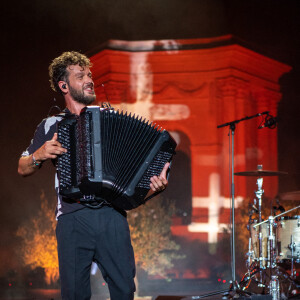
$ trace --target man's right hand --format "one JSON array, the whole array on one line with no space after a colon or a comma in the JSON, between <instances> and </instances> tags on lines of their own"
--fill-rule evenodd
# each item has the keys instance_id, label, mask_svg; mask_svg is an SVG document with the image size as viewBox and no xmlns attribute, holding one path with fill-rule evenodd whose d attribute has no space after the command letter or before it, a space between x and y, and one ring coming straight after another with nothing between
<instances>
[{"instance_id":1,"label":"man's right hand","mask_svg":"<svg viewBox=\"0 0 300 300\"><path fill-rule=\"evenodd\" d=\"M44 143L44 145L42 146L37 150L33 154L37 162L42 162L48 159L53 159L57 158L57 156L67 152L67 150L66 149L62 147L61 143L57 140L57 133L54 133L53 138L50 140Z\"/></svg>"},{"instance_id":2,"label":"man's right hand","mask_svg":"<svg viewBox=\"0 0 300 300\"><path fill-rule=\"evenodd\" d=\"M44 145L42 146L31 155L22 157L19 159L18 172L20 175L24 176L28 176L36 172L39 168L34 164L33 157L34 156L35 161L38 163L42 163L42 162L47 160L48 159L53 159L57 158L57 156L67 152L68 151L64 148L63 148L59 141L57 139L57 133L55 133L52 139L44 143Z\"/></svg>"}]
</instances>

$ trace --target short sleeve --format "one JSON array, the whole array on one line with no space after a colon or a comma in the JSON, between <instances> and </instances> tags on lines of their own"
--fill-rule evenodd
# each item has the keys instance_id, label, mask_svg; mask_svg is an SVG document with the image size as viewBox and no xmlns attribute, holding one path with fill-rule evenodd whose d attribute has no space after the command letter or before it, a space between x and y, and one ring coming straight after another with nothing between
<instances>
[{"instance_id":1,"label":"short sleeve","mask_svg":"<svg viewBox=\"0 0 300 300\"><path fill-rule=\"evenodd\" d=\"M54 134L57 130L57 122L58 122L57 118L55 116L45 119L38 125L30 144L27 149L23 152L21 156L29 156L42 146L46 141L51 140Z\"/></svg>"}]
</instances>

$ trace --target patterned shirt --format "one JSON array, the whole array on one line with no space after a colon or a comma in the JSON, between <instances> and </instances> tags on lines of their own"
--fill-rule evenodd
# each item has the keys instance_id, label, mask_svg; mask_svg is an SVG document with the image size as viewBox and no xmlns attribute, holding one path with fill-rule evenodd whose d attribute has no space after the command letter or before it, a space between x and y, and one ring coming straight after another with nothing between
<instances>
[{"instance_id":1,"label":"patterned shirt","mask_svg":"<svg viewBox=\"0 0 300 300\"><path fill-rule=\"evenodd\" d=\"M57 123L62 120L64 116L70 114L70 110L66 109L61 114L54 116L49 117L45 119L38 125L33 138L29 146L22 154L22 156L28 156L34 153L38 149L47 141L51 140L55 132L57 132ZM59 193L59 180L56 172L55 177L55 188L57 196L56 218L63 214L69 213L86 207L81 204L61 196Z\"/></svg>"}]
</instances>

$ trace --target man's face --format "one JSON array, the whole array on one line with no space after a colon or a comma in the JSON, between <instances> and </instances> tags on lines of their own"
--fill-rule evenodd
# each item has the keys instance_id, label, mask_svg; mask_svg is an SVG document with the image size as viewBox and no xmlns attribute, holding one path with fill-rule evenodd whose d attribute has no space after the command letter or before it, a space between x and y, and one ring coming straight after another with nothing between
<instances>
[{"instance_id":1,"label":"man's face","mask_svg":"<svg viewBox=\"0 0 300 300\"><path fill-rule=\"evenodd\" d=\"M82 67L78 65L71 65L67 68L69 73L68 80L70 94L75 101L82 104L87 105L91 104L96 98L95 92L94 89L94 84L92 79L92 75L90 69L87 67Z\"/></svg>"}]
</instances>

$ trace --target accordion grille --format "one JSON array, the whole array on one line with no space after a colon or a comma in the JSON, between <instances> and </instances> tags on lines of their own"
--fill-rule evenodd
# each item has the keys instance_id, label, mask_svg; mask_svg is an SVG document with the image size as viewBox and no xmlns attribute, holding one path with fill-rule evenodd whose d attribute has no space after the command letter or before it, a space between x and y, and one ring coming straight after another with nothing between
<instances>
[{"instance_id":1,"label":"accordion grille","mask_svg":"<svg viewBox=\"0 0 300 300\"><path fill-rule=\"evenodd\" d=\"M166 162L171 160L172 156L172 154L168 152L160 151L158 153L153 160L141 179L137 185L138 188L143 188L145 189L149 187L150 178L158 174L163 167Z\"/></svg>"},{"instance_id":2,"label":"accordion grille","mask_svg":"<svg viewBox=\"0 0 300 300\"><path fill-rule=\"evenodd\" d=\"M76 153L74 156L74 152L76 152L77 146L77 140L74 136L76 133L76 120L69 120L69 122L64 123L60 123L58 134L58 140L60 141L63 148L67 149L67 152L58 159L57 165L57 169L60 175L60 188L68 188L77 185L77 179L76 168L72 168L73 165L78 166L78 161L76 158Z\"/></svg>"},{"instance_id":3,"label":"accordion grille","mask_svg":"<svg viewBox=\"0 0 300 300\"><path fill-rule=\"evenodd\" d=\"M93 159L92 142L92 116L90 112L85 113L87 114L82 115L78 122L78 126L76 132L77 147L78 151L77 160L78 171L77 173L79 183L81 180L81 178L88 177L94 177Z\"/></svg>"}]
</instances>

